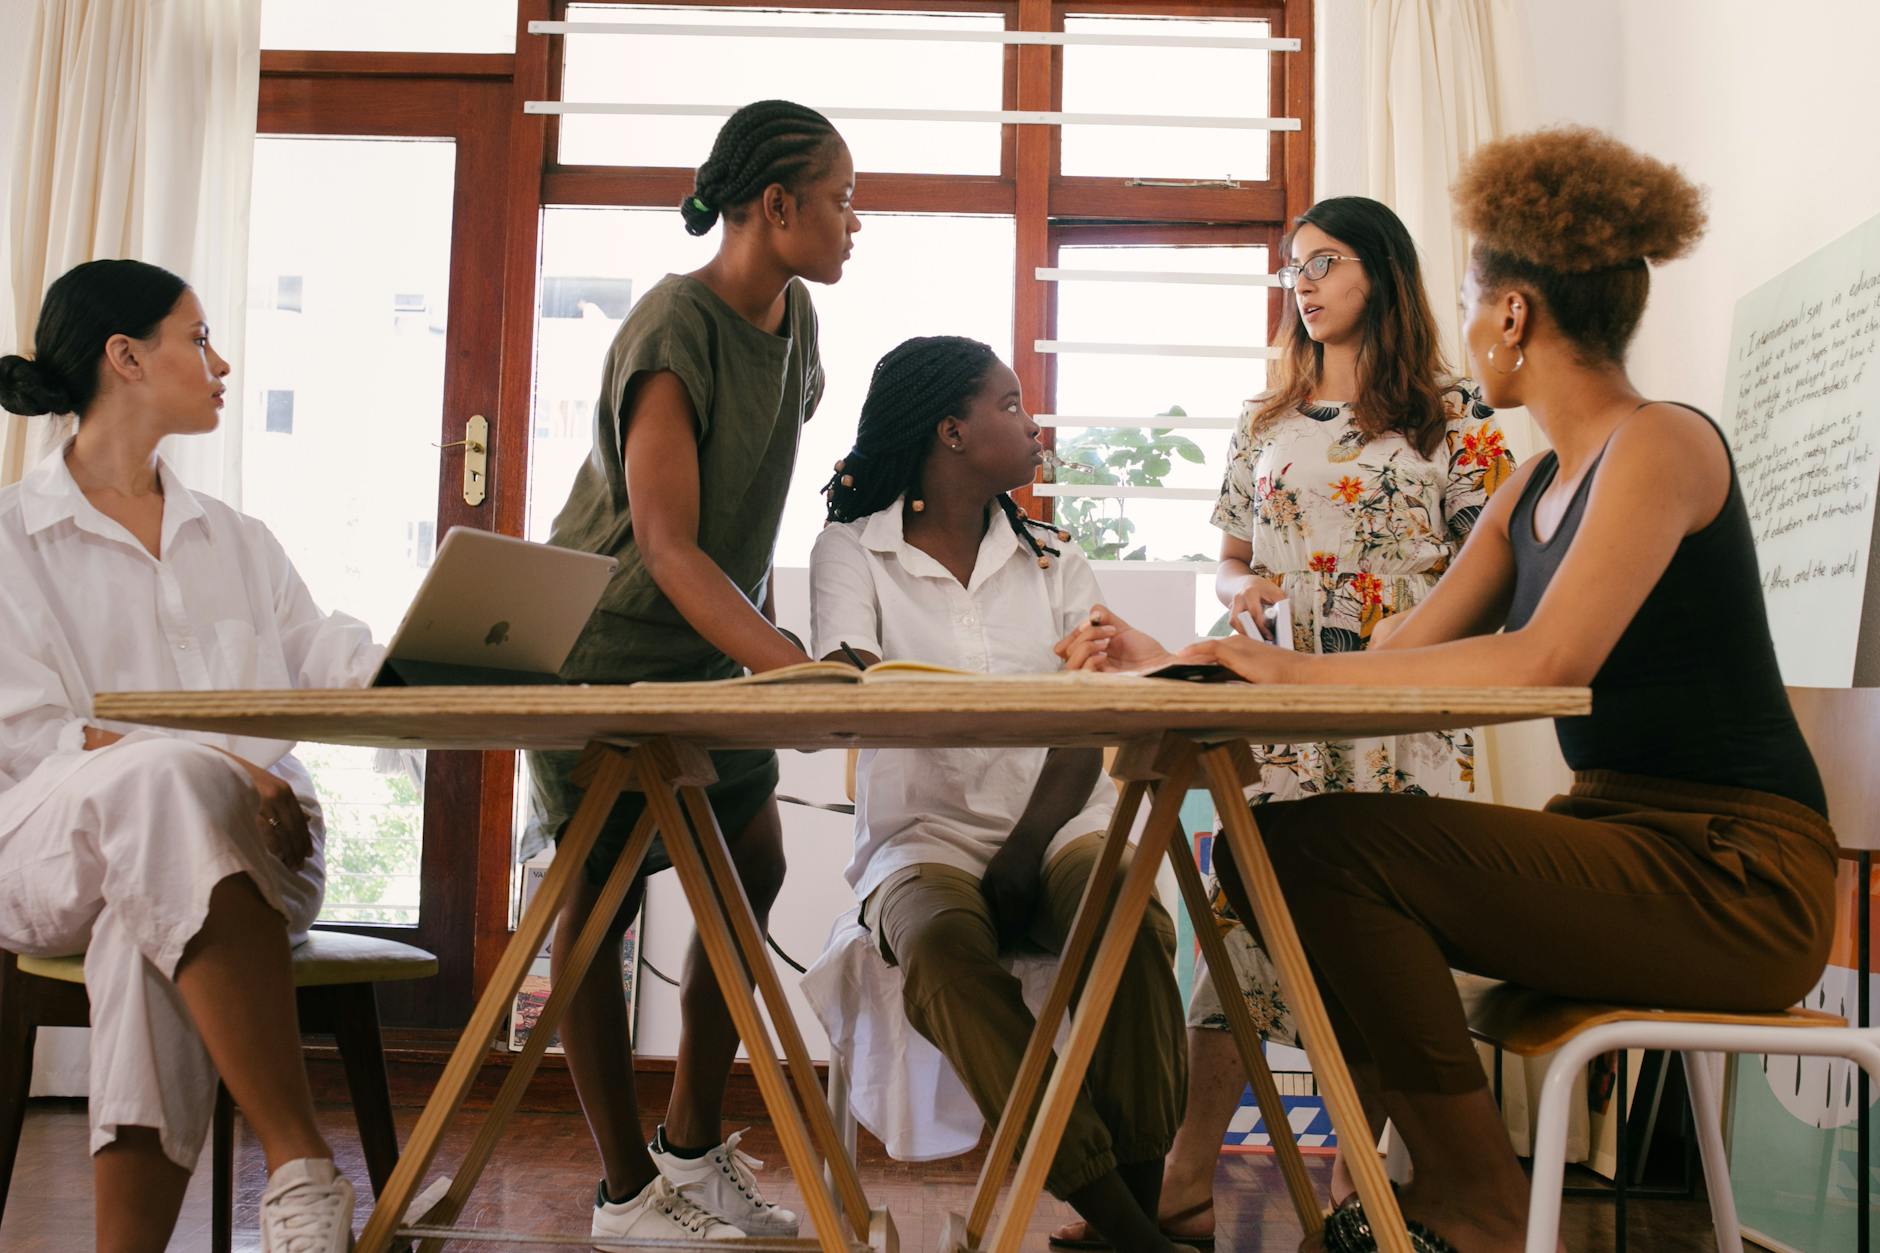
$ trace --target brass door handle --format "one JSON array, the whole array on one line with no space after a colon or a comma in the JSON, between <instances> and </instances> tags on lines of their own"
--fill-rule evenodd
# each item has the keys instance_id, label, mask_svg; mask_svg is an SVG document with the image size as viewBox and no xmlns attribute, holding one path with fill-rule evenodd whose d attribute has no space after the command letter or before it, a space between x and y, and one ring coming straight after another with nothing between
<instances>
[{"instance_id":1,"label":"brass door handle","mask_svg":"<svg viewBox=\"0 0 1880 1253\"><path fill-rule=\"evenodd\" d=\"M442 450L462 447L464 451L463 499L466 505L479 506L486 497L488 449L488 421L481 415L476 415L467 420L464 439L434 446Z\"/></svg>"}]
</instances>

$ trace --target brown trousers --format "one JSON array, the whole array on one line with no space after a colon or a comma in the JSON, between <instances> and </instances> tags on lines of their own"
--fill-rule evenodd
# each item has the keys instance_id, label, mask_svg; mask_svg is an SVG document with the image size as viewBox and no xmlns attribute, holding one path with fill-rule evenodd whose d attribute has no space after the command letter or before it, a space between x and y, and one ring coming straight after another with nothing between
<instances>
[{"instance_id":1,"label":"brown trousers","mask_svg":"<svg viewBox=\"0 0 1880 1253\"><path fill-rule=\"evenodd\" d=\"M1464 801L1346 793L1257 807L1253 813L1324 993L1341 1048L1352 1063L1373 1062L1387 1089L1465 1094L1485 1085L1451 974L1452 967L1566 997L1673 1008L1771 1012L1794 1004L1816 982L1826 961L1834 919L1835 838L1824 817L1797 803L1765 793L1600 772L1582 772L1569 792L1538 812ZM1215 863L1242 917L1252 917L1228 856Z\"/></svg>"},{"instance_id":2,"label":"brown trousers","mask_svg":"<svg viewBox=\"0 0 1880 1253\"><path fill-rule=\"evenodd\" d=\"M949 1060L989 1124L996 1124L1007 1103L1035 1023L1018 981L1002 964L994 925L977 876L946 865L921 864L891 874L867 899L862 918L878 938L884 957L903 970L905 1009L913 1026ZM1175 926L1153 898L1123 970L1114 1001L1046 1181L1051 1193L1065 1199L1122 1164L1158 1161L1168 1153L1186 1096L1186 1058L1182 1008L1173 969ZM1043 869L1039 911L1027 940L1043 951L1060 953L1101 850L1102 833L1092 833L1063 848Z\"/></svg>"}]
</instances>

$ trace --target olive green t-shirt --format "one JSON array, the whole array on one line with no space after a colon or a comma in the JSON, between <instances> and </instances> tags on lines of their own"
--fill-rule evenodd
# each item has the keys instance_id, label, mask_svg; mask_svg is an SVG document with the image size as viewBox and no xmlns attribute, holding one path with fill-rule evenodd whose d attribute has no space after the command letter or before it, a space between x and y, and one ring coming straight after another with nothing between
<instances>
[{"instance_id":1,"label":"olive green t-shirt","mask_svg":"<svg viewBox=\"0 0 1880 1253\"><path fill-rule=\"evenodd\" d=\"M699 486L699 546L754 605L762 606L802 424L812 416L823 390L815 313L805 284L793 279L787 287L781 334L768 333L738 314L704 283L690 276L667 275L636 303L608 348L596 407L593 445L552 528L551 544L617 557L620 565L562 670L568 681L610 683L731 677L741 668L695 632L650 577L635 539L623 454L622 408L631 382L644 372L671 371L684 384L697 418Z\"/></svg>"}]
</instances>

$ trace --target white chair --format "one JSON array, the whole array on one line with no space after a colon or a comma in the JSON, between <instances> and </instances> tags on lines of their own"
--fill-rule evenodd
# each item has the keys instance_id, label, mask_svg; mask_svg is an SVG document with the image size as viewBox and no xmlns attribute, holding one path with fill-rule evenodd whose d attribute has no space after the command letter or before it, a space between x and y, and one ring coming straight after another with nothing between
<instances>
[{"instance_id":1,"label":"white chair","mask_svg":"<svg viewBox=\"0 0 1880 1253\"><path fill-rule=\"evenodd\" d=\"M1627 1048L1677 1051L1682 1055L1719 1253L1743 1253L1721 1126L1721 1092L1711 1060L1722 1055L1759 1053L1846 1058L1861 1066L1864 1075L1880 1080L1880 1029L1847 1026L1842 1018L1801 1008L1766 1015L1671 1011L1567 1001L1504 984L1471 1007L1470 1028L1477 1038L1524 1057L1558 1050L1543 1079L1535 1120L1527 1253L1552 1253L1557 1248L1569 1100L1576 1075L1597 1055ZM1880 778L1867 758L1880 738L1880 689L1790 689L1791 701L1827 786L1830 813L1845 856L1858 858L1864 869L1880 840ZM1864 1111L1868 1094L1863 1081L1859 1106Z\"/></svg>"},{"instance_id":2,"label":"white chair","mask_svg":"<svg viewBox=\"0 0 1880 1253\"><path fill-rule=\"evenodd\" d=\"M1780 1014L1745 1015L1663 1011L1565 1001L1506 984L1482 999L1470 1023L1475 1036L1520 1056L1557 1052L1542 1084L1535 1122L1527 1253L1552 1253L1556 1249L1565 1162L1566 1121L1575 1077L1584 1066L1602 1053L1625 1048L1672 1050L1682 1054L1720 1253L1743 1253L1721 1129L1721 1094L1711 1062L1714 1055L1761 1053L1844 1057L1880 1079L1880 1031L1845 1027L1840 1017L1799 1009Z\"/></svg>"},{"instance_id":3,"label":"white chair","mask_svg":"<svg viewBox=\"0 0 1880 1253\"><path fill-rule=\"evenodd\" d=\"M827 1092L837 1129L850 1153L854 1151L858 1125L867 1127L895 1160L915 1162L939 1160L971 1152L982 1136L983 1118L946 1058L909 1023L901 1002L901 972L881 958L873 935L859 924L856 909L838 918L824 949L800 985L831 1041ZM1035 1012L1043 1005L1059 964L1056 955L1022 953L1009 956L1004 965L1020 980L1027 1003ZM1060 1025L1060 1039L1067 1033L1068 1025Z\"/></svg>"},{"instance_id":4,"label":"white chair","mask_svg":"<svg viewBox=\"0 0 1880 1253\"><path fill-rule=\"evenodd\" d=\"M984 1121L949 1063L906 1019L901 1000L901 972L880 956L873 935L860 925L858 907L837 918L821 953L805 973L800 986L831 1042L826 1094L844 1148L853 1160L860 1126L867 1126L895 1160L919 1162L958 1156L970 1152L980 1139ZM1020 979L1027 1003L1035 1012L1043 1005L1058 964L1055 954L1015 954L1005 965ZM779 799L799 806L853 814L858 753L851 748L846 756L845 787L848 805L785 797ZM1068 1033L1068 1021L1060 1029L1060 1039Z\"/></svg>"}]
</instances>

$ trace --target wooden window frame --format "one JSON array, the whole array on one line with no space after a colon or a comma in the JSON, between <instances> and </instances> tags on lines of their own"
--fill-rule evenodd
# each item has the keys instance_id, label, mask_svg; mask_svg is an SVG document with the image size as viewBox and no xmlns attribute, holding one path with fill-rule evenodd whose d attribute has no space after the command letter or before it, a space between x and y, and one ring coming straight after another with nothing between
<instances>
[{"instance_id":1,"label":"wooden window frame","mask_svg":"<svg viewBox=\"0 0 1880 1253\"><path fill-rule=\"evenodd\" d=\"M829 8L999 14L1013 30L1062 32L1066 17L1097 15L1265 19L1274 36L1300 39L1300 52L1274 55L1268 113L1299 118L1299 131L1274 133L1267 178L1238 186L1131 186L1127 179L1059 175L1060 131L1055 127L1004 125L998 176L867 173L858 185L855 203L858 212L918 212L1009 215L1016 220L1013 371L1038 411L1055 410L1055 357L1035 350L1035 341L1055 338L1055 284L1036 278L1037 268L1053 264L1056 234L1066 227L1105 225L1107 242L1146 243L1200 237L1174 228L1237 228L1234 238L1277 246L1287 223L1311 205L1313 28L1311 0L1190 0L1186 3L1145 3L1140 0L535 0L524 0L523 32L529 20L565 20L573 2L630 9L652 5L691 7ZM541 123L541 206L670 207L692 191L693 170L667 167L565 165L558 161L560 118L549 114ZM1002 109L1061 109L1063 51L1059 46L1006 46ZM540 63L541 99L560 99L562 39L539 40L518 56ZM1050 500L1019 492L1021 503L1049 517ZM1269 324L1276 325L1281 304L1276 290L1270 297Z\"/></svg>"},{"instance_id":2,"label":"wooden window frame","mask_svg":"<svg viewBox=\"0 0 1880 1253\"><path fill-rule=\"evenodd\" d=\"M451 319L464 318L499 349L475 377L491 400L446 397L446 412L491 414L492 471L486 508L460 519L441 509L440 525L462 522L517 535L525 530L536 327L536 292L542 215L545 207L671 207L692 190L692 169L567 165L559 162L559 117L523 113L524 102L560 98L562 38L529 34L532 21L565 20L573 0L518 0L515 54L475 54L269 51L262 53L260 127L262 133L438 134L437 83L456 83L476 125L501 129L507 154L499 166L459 175L458 194L501 198L500 231L476 242L481 265L453 266ZM1198 0L1150 5L1131 0L588 0L625 9L644 5L999 14L1011 30L1062 31L1067 16L1097 15L1266 19L1275 36L1299 39L1300 52L1274 55L1268 112L1300 119L1299 131L1272 133L1268 177L1241 186L1130 186L1126 179L1059 175L1057 127L1003 125L998 175L865 173L854 200L859 211L1010 215L1015 220L1014 369L1038 412L1055 410L1055 356L1036 351L1035 341L1055 338L1056 284L1035 277L1065 241L1131 244L1238 242L1277 247L1288 222L1312 203L1313 0ZM461 1020L494 968L509 934L514 765L512 753L434 754L432 785L476 801L481 820L472 861L427 818L421 886L427 912L417 940L439 953L446 976L387 1014L388 1020L443 1025ZM1061 107L1062 47L1005 46L1001 108L1051 110ZM1022 492L1021 503L1048 516L1050 500ZM1276 326L1280 292L1269 296Z\"/></svg>"}]
</instances>

